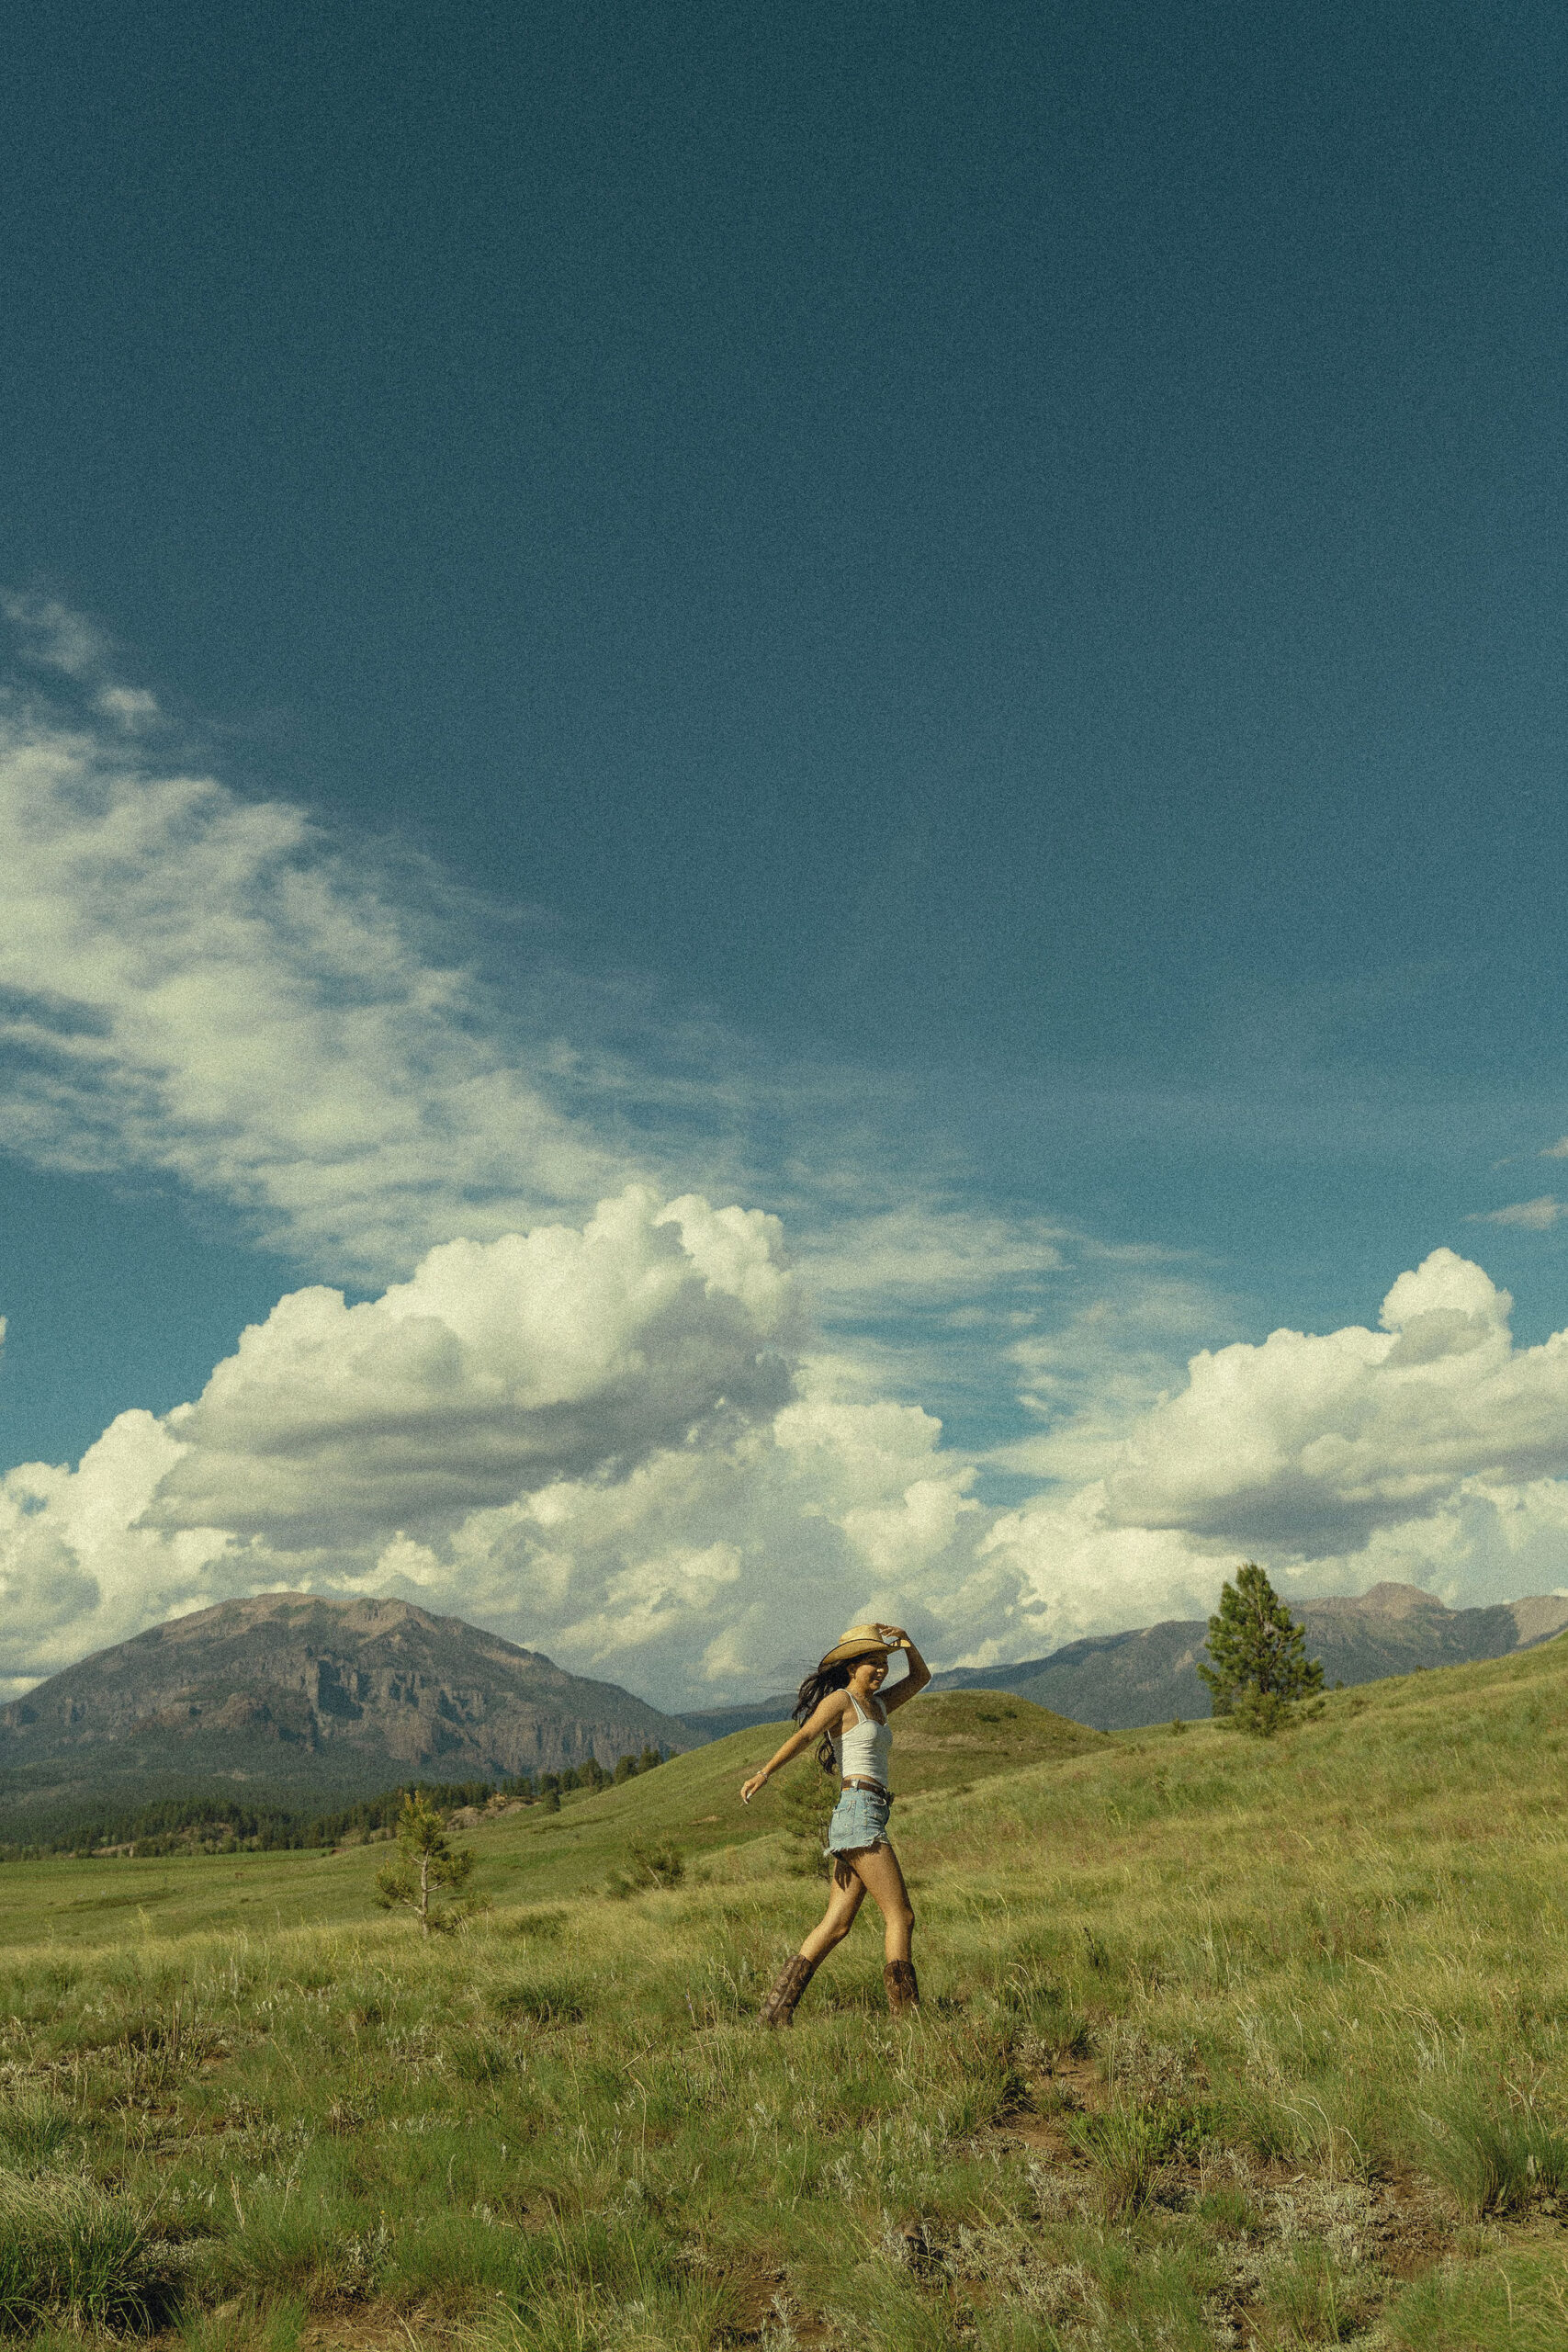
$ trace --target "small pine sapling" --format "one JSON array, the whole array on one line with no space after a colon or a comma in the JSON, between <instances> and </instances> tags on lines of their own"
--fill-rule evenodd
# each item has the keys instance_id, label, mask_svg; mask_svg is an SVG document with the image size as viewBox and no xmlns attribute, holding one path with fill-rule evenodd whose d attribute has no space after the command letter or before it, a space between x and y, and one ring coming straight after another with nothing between
<instances>
[{"instance_id":1,"label":"small pine sapling","mask_svg":"<svg viewBox=\"0 0 1568 2352\"><path fill-rule=\"evenodd\" d=\"M832 1868L823 1848L829 1823L839 1798L839 1779L824 1774L812 1757L796 1765L784 1779L782 1802L784 1833L789 1844L788 1870L794 1875L810 1878L827 1878Z\"/></svg>"},{"instance_id":2,"label":"small pine sapling","mask_svg":"<svg viewBox=\"0 0 1568 2352\"><path fill-rule=\"evenodd\" d=\"M1198 1673L1210 1691L1213 1716L1227 1719L1252 1736L1268 1737L1290 1721L1297 1702L1322 1691L1324 1678L1321 1663L1306 1658L1303 1629L1293 1621L1261 1566L1248 1562L1238 1569L1235 1584L1224 1583L1219 1612L1209 1620L1207 1644L1212 1665L1198 1664Z\"/></svg>"},{"instance_id":3,"label":"small pine sapling","mask_svg":"<svg viewBox=\"0 0 1568 2352\"><path fill-rule=\"evenodd\" d=\"M440 1890L454 1891L465 1884L472 1870L472 1852L452 1849L443 1817L422 1790L408 1791L397 1824L399 1859L376 1875L377 1902L386 1910L406 1905L413 1911L425 1936L449 1928L455 1923L452 1908L433 1907L433 1899Z\"/></svg>"}]
</instances>

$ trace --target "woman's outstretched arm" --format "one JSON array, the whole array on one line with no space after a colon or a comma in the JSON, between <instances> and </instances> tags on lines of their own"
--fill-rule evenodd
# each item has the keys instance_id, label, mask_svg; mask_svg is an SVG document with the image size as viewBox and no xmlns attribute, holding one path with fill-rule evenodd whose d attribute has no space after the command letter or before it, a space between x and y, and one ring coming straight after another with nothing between
<instances>
[{"instance_id":1,"label":"woman's outstretched arm","mask_svg":"<svg viewBox=\"0 0 1568 2352\"><path fill-rule=\"evenodd\" d=\"M805 1724L784 1743L765 1766L742 1784L741 1799L747 1804L773 1774L803 1750L807 1745L839 1722L844 1711L845 1702L843 1691L833 1691L826 1696Z\"/></svg>"},{"instance_id":2,"label":"woman's outstretched arm","mask_svg":"<svg viewBox=\"0 0 1568 2352\"><path fill-rule=\"evenodd\" d=\"M919 1693L931 1680L931 1672L910 1637L900 1629L894 1627L879 1627L892 1645L902 1648L907 1658L908 1675L882 1697L886 1712L891 1713Z\"/></svg>"}]
</instances>

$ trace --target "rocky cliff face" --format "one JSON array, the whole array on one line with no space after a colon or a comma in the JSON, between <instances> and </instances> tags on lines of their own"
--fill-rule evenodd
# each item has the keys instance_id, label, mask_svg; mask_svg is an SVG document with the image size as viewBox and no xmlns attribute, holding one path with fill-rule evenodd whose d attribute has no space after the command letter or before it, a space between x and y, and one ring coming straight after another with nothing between
<instances>
[{"instance_id":1,"label":"rocky cliff face","mask_svg":"<svg viewBox=\"0 0 1568 2352\"><path fill-rule=\"evenodd\" d=\"M333 1601L300 1594L271 1594L223 1604L164 1624L66 1669L0 1712L0 1774L28 1767L61 1766L73 1781L144 1772L381 1788L409 1773L449 1781L565 1768L594 1755L605 1765L651 1744L670 1753L694 1744L685 1727L613 1684L583 1679L499 1637L398 1600Z\"/></svg>"},{"instance_id":2,"label":"rocky cliff face","mask_svg":"<svg viewBox=\"0 0 1568 2352\"><path fill-rule=\"evenodd\" d=\"M1495 1658L1549 1638L1568 1627L1568 1599L1548 1595L1490 1607L1451 1611L1433 1596L1413 1586L1383 1582L1362 1596L1292 1603L1292 1612L1305 1630L1308 1655L1322 1661L1326 1684L1352 1685L1421 1669ZM1167 1622L1146 1628L1072 1643L1049 1657L992 1668L954 1670L934 1677L937 1687L1006 1690L1092 1726L1111 1730L1210 1714L1209 1696L1196 1671L1200 1657L1206 1659L1206 1620Z\"/></svg>"}]
</instances>

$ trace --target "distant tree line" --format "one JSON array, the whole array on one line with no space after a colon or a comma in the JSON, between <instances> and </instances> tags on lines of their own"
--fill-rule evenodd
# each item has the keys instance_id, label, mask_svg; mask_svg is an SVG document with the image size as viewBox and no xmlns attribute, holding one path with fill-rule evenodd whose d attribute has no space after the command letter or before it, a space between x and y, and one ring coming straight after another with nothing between
<instances>
[{"instance_id":1,"label":"distant tree line","mask_svg":"<svg viewBox=\"0 0 1568 2352\"><path fill-rule=\"evenodd\" d=\"M500 1797L558 1810L562 1794L573 1791L598 1792L657 1767L664 1760L661 1749L649 1745L637 1755L626 1754L608 1770L593 1757L566 1770L456 1782L410 1781L333 1810L304 1810L265 1801L247 1802L199 1792L119 1809L95 1807L65 1815L28 1841L0 1841L0 1861L62 1856L86 1857L106 1848L130 1849L138 1858L220 1852L322 1849L393 1834L411 1791L442 1816L465 1807L482 1807Z\"/></svg>"}]
</instances>

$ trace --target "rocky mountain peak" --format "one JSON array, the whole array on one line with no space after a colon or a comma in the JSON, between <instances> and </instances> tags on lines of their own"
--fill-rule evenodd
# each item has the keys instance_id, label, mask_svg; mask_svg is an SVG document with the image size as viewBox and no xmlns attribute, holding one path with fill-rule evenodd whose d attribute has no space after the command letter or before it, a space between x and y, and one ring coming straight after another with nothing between
<instances>
[{"instance_id":1,"label":"rocky mountain peak","mask_svg":"<svg viewBox=\"0 0 1568 2352\"><path fill-rule=\"evenodd\" d=\"M407 1774L457 1781L566 1768L595 1756L605 1765L651 1745L671 1753L694 1744L688 1728L613 1684L570 1676L547 1657L453 1617L437 1616L406 1600L375 1597L341 1600L302 1592L273 1592L222 1603L166 1623L67 1668L0 1712L0 1769L66 1764L85 1777L136 1771L384 1787Z\"/></svg>"}]
</instances>

